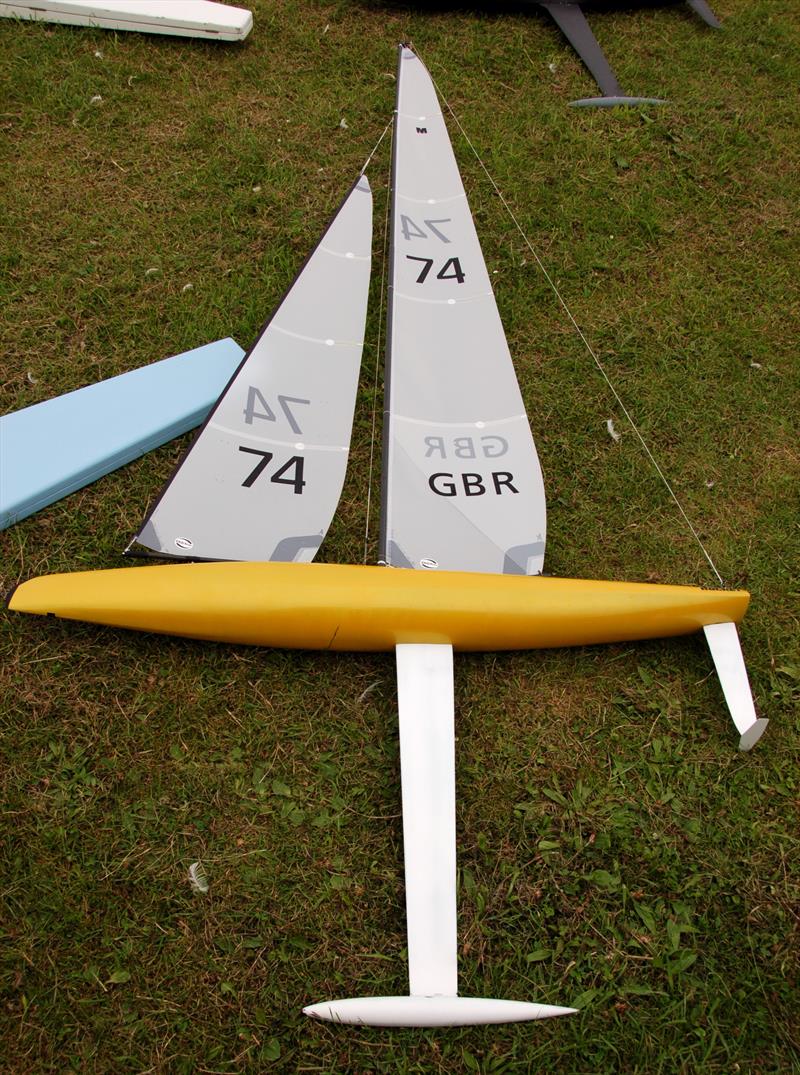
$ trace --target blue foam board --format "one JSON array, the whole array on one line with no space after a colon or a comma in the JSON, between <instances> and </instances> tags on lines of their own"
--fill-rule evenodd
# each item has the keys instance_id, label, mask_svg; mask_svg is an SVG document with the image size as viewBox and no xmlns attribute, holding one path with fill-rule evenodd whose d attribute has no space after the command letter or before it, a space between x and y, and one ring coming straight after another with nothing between
<instances>
[{"instance_id":1,"label":"blue foam board","mask_svg":"<svg viewBox=\"0 0 800 1075\"><path fill-rule=\"evenodd\" d=\"M228 337L0 417L0 529L5 528L201 423L244 357L244 351Z\"/></svg>"}]
</instances>

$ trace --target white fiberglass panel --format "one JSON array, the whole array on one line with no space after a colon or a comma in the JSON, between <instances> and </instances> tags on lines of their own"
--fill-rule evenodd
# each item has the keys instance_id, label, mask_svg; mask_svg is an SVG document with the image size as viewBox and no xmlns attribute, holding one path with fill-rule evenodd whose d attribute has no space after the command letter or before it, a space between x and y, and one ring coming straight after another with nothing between
<instances>
[{"instance_id":1,"label":"white fiberglass panel","mask_svg":"<svg viewBox=\"0 0 800 1075\"><path fill-rule=\"evenodd\" d=\"M252 29L253 19L250 10L211 0L0 0L0 15L71 25L97 26L103 28L195 37L221 41L242 41Z\"/></svg>"}]
</instances>

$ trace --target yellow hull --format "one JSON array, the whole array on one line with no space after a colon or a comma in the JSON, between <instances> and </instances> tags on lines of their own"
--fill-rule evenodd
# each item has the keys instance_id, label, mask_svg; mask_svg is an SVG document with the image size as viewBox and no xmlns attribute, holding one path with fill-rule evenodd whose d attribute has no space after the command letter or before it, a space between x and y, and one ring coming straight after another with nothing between
<instances>
[{"instance_id":1,"label":"yellow hull","mask_svg":"<svg viewBox=\"0 0 800 1075\"><path fill-rule=\"evenodd\" d=\"M43 576L21 584L9 599L9 609L119 627L216 641L280 647L352 651L389 650L399 643L451 643L456 649L483 651L571 646L687 634L714 623L741 621L750 598L745 591L714 591L691 587L570 579L426 571L351 565L263 563L190 563Z\"/></svg>"}]
</instances>

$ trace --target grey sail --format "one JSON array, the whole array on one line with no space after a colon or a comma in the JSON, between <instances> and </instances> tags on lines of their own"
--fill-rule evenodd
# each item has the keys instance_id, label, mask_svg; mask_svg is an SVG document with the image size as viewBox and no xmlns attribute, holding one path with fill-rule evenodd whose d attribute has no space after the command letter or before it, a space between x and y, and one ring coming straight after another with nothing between
<instances>
[{"instance_id":1,"label":"grey sail","mask_svg":"<svg viewBox=\"0 0 800 1075\"><path fill-rule=\"evenodd\" d=\"M545 498L540 466L489 278L435 89L424 65L409 48L400 48L397 113L394 136L392 244L387 355L382 536L382 557L389 565L483 572L535 574L542 570L545 539Z\"/></svg>"},{"instance_id":2,"label":"grey sail","mask_svg":"<svg viewBox=\"0 0 800 1075\"><path fill-rule=\"evenodd\" d=\"M291 287L237 371L134 540L161 555L194 559L258 561L307 561L313 558L336 510L345 475L363 342L371 261L372 197L367 178L359 177Z\"/></svg>"}]
</instances>

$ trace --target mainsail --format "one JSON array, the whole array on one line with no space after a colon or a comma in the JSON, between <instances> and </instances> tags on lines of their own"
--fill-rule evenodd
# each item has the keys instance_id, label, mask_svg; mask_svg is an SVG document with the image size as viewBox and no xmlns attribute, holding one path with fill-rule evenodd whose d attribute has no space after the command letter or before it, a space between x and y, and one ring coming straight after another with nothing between
<instances>
[{"instance_id":1,"label":"mainsail","mask_svg":"<svg viewBox=\"0 0 800 1075\"><path fill-rule=\"evenodd\" d=\"M161 555L205 560L306 561L313 559L334 514L344 483L363 342L371 259L372 197L367 179L362 174L351 189L328 228L228 386L134 540Z\"/></svg>"},{"instance_id":2,"label":"mainsail","mask_svg":"<svg viewBox=\"0 0 800 1075\"><path fill-rule=\"evenodd\" d=\"M409 47L400 50L393 170L392 250L387 351L382 558L391 566L500 573L535 574L542 571L545 540L545 498L540 466L489 278L434 86L425 67Z\"/></svg>"}]
</instances>

